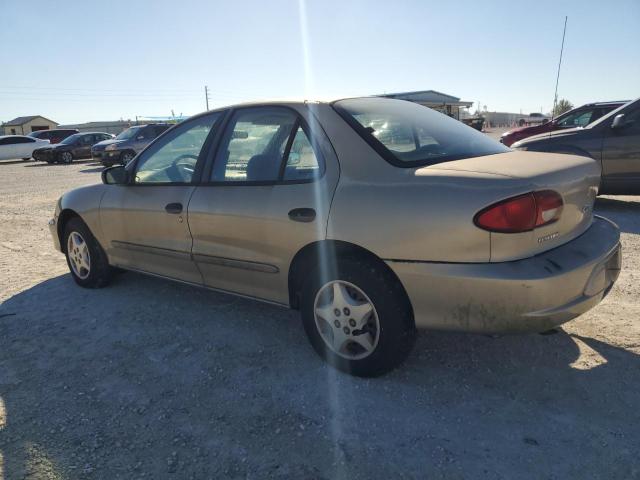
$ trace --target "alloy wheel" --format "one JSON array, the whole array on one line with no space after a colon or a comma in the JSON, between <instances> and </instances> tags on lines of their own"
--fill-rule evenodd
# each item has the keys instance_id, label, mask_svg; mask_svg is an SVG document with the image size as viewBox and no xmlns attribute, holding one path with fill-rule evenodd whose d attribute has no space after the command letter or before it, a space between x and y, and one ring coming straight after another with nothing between
<instances>
[{"instance_id":1,"label":"alloy wheel","mask_svg":"<svg viewBox=\"0 0 640 480\"><path fill-rule=\"evenodd\" d=\"M316 327L326 345L336 354L349 360L360 360L370 355L376 348L380 334L380 324L374 304L364 292L354 284L340 280L335 280L327 283L318 291L314 303L314 312Z\"/></svg>"},{"instance_id":2,"label":"alloy wheel","mask_svg":"<svg viewBox=\"0 0 640 480\"><path fill-rule=\"evenodd\" d=\"M69 234L67 242L67 254L71 268L78 278L84 280L90 275L90 257L88 245L80 233L74 231Z\"/></svg>"}]
</instances>

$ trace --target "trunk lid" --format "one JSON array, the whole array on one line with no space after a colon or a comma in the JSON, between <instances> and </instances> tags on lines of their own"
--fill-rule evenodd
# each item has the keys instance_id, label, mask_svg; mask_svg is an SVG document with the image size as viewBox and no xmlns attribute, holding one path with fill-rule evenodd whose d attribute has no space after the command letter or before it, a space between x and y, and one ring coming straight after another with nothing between
<instances>
[{"instance_id":1,"label":"trunk lid","mask_svg":"<svg viewBox=\"0 0 640 480\"><path fill-rule=\"evenodd\" d=\"M513 260L529 257L564 244L582 234L591 224L593 217L593 206L600 182L600 165L591 158L560 154L519 151L460 160L424 167L424 171L435 170L444 170L452 172L473 172L500 175L504 177L504 185L514 186L519 184L522 194L542 190L554 190L562 196L563 202L562 214L556 222L523 233L491 233L491 261L496 262ZM510 187L501 198L499 192L495 202L478 206L478 211L494 203L514 196Z\"/></svg>"}]
</instances>

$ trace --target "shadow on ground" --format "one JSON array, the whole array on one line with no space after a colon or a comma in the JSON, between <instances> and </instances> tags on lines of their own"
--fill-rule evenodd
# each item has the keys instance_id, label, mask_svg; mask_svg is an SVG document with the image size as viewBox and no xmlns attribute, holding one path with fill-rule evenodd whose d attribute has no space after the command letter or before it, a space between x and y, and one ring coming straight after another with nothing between
<instances>
[{"instance_id":1,"label":"shadow on ground","mask_svg":"<svg viewBox=\"0 0 640 480\"><path fill-rule=\"evenodd\" d=\"M630 199L624 196L617 196L615 197L599 197L596 202L595 207L595 213L602 215L617 223L623 232L638 234L640 233L640 202Z\"/></svg>"},{"instance_id":2,"label":"shadow on ground","mask_svg":"<svg viewBox=\"0 0 640 480\"><path fill-rule=\"evenodd\" d=\"M66 167L69 165L64 163L59 163L34 162L23 165L28 168L51 167ZM91 164L94 160L83 159L85 160L73 160L72 164Z\"/></svg>"},{"instance_id":3,"label":"shadow on ground","mask_svg":"<svg viewBox=\"0 0 640 480\"><path fill-rule=\"evenodd\" d=\"M130 273L118 276L112 286L99 290L79 289L67 274L44 282L7 300L0 307L0 454L7 479L53 472L64 478L134 478L145 474L150 478L264 478L396 478L400 473L409 478L630 478L639 474L638 445L640 361L637 355L591 338L571 337L565 333L500 337L438 333L421 334L410 360L401 368L379 379L359 379L340 374L323 364L307 343L297 312Z\"/></svg>"},{"instance_id":4,"label":"shadow on ground","mask_svg":"<svg viewBox=\"0 0 640 480\"><path fill-rule=\"evenodd\" d=\"M0 162L0 166L4 165L8 165L24 163L26 164L28 162L32 160L15 159L13 160L1 160Z\"/></svg>"},{"instance_id":5,"label":"shadow on ground","mask_svg":"<svg viewBox=\"0 0 640 480\"><path fill-rule=\"evenodd\" d=\"M93 168L88 168L80 170L79 169L79 173L96 173L101 172L105 169L104 168L103 166L93 166L96 164L91 164L89 165Z\"/></svg>"}]
</instances>

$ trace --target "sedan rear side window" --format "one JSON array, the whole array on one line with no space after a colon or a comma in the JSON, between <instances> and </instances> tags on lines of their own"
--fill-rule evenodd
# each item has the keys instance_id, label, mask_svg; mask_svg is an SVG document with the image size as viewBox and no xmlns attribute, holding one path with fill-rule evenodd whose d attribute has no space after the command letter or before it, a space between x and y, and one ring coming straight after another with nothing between
<instances>
[{"instance_id":1,"label":"sedan rear side window","mask_svg":"<svg viewBox=\"0 0 640 480\"><path fill-rule=\"evenodd\" d=\"M321 173L320 166L311 144L307 136L302 127L298 127L296 132L288 155L283 178L284 181L310 180L319 177Z\"/></svg>"},{"instance_id":2,"label":"sedan rear side window","mask_svg":"<svg viewBox=\"0 0 640 480\"><path fill-rule=\"evenodd\" d=\"M235 113L223 138L214 162L212 178L213 182L273 182L278 180L287 141L298 118L294 112L281 108L262 108L240 110Z\"/></svg>"},{"instance_id":3,"label":"sedan rear side window","mask_svg":"<svg viewBox=\"0 0 640 480\"><path fill-rule=\"evenodd\" d=\"M432 165L448 161L508 152L508 148L474 129L454 119L421 105L406 101L380 98L359 98L337 101L333 105L337 112L385 159L396 166L407 167Z\"/></svg>"}]
</instances>

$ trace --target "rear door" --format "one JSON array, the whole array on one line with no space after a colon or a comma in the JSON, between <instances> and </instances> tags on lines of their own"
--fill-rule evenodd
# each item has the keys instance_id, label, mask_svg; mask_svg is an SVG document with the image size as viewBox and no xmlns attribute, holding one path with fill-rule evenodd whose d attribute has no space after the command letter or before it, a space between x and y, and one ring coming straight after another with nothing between
<instances>
[{"instance_id":1,"label":"rear door","mask_svg":"<svg viewBox=\"0 0 640 480\"><path fill-rule=\"evenodd\" d=\"M100 206L100 215L105 247L112 264L191 282L201 284L203 279L191 258L192 239L186 219L187 207L199 176L200 159L206 149L215 124L222 117L218 111L186 121L139 156L135 163L130 163L131 181L128 185L108 185Z\"/></svg>"},{"instance_id":2,"label":"rear door","mask_svg":"<svg viewBox=\"0 0 640 480\"><path fill-rule=\"evenodd\" d=\"M36 139L29 137L17 137L15 143L15 149L14 153L16 156L16 158L27 158L31 157L32 153L36 146Z\"/></svg>"},{"instance_id":3,"label":"rear door","mask_svg":"<svg viewBox=\"0 0 640 480\"><path fill-rule=\"evenodd\" d=\"M75 158L85 158L90 156L91 147L94 142L94 134L85 134L78 139L73 149L73 154Z\"/></svg>"},{"instance_id":4,"label":"rear door","mask_svg":"<svg viewBox=\"0 0 640 480\"><path fill-rule=\"evenodd\" d=\"M603 189L612 193L619 191L628 193L635 192L640 192L640 102L636 102L627 109L620 112L624 114L625 125L616 129L606 127L602 153L603 177Z\"/></svg>"},{"instance_id":5,"label":"rear door","mask_svg":"<svg viewBox=\"0 0 640 480\"><path fill-rule=\"evenodd\" d=\"M197 187L189 205L189 225L194 240L192 253L207 286L281 303L288 304L288 270L294 255L307 244L325 238L330 201L338 179L338 165L328 141L306 107L295 109L276 106L237 109L232 115L221 139L212 166L206 173L206 183Z\"/></svg>"}]
</instances>

